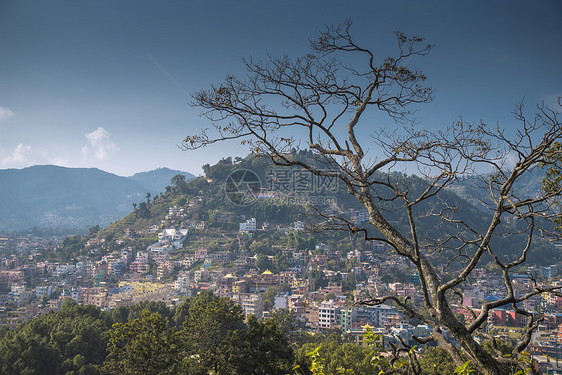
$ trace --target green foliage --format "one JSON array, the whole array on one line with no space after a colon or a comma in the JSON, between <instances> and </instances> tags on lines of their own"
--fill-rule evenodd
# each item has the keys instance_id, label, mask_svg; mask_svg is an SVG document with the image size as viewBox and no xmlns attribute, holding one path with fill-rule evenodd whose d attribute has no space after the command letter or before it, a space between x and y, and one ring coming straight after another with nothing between
<instances>
[{"instance_id":1,"label":"green foliage","mask_svg":"<svg viewBox=\"0 0 562 375\"><path fill-rule=\"evenodd\" d=\"M419 356L417 346L410 348L409 352L396 357L393 356L391 350L384 347L381 336L368 327L363 337L366 346L357 345L352 343L340 343L334 340L323 342L319 345L312 342L303 345L298 351L295 370L304 375L312 375L375 374L379 375L386 374L419 374L450 375L454 373L468 374L473 370L469 363L457 369L448 354L442 348L428 348ZM410 361L410 357L419 358L419 367L413 365Z\"/></svg>"},{"instance_id":2,"label":"green foliage","mask_svg":"<svg viewBox=\"0 0 562 375\"><path fill-rule=\"evenodd\" d=\"M295 249L300 250L304 250L313 248L316 243L317 239L310 233L303 232L299 231L295 231L290 234L288 244L289 247L297 248Z\"/></svg>"},{"instance_id":3,"label":"green foliage","mask_svg":"<svg viewBox=\"0 0 562 375\"><path fill-rule=\"evenodd\" d=\"M185 345L185 349L190 355L186 357L186 366L190 368L194 373L199 373L211 370L217 371L224 362L220 359L221 351L221 346L227 335L228 331L239 329L243 327L243 316L241 307L229 299L217 297L210 292L202 292L192 301L189 307L189 318L184 323L181 333L181 338Z\"/></svg>"},{"instance_id":4,"label":"green foliage","mask_svg":"<svg viewBox=\"0 0 562 375\"><path fill-rule=\"evenodd\" d=\"M263 254L258 254L257 256L256 265L257 269L261 272L263 272L267 270L276 270L276 268L273 262L269 258L269 257Z\"/></svg>"},{"instance_id":5,"label":"green foliage","mask_svg":"<svg viewBox=\"0 0 562 375\"><path fill-rule=\"evenodd\" d=\"M461 365L457 367L453 373L454 374L462 375L466 375L471 374L475 372L475 370L470 367L470 361L466 361Z\"/></svg>"},{"instance_id":6,"label":"green foliage","mask_svg":"<svg viewBox=\"0 0 562 375\"><path fill-rule=\"evenodd\" d=\"M131 320L137 319L141 318L141 315L144 310L146 310L150 313L158 313L165 319L171 320L173 314L174 313L170 311L164 302L160 301L143 301L131 306L121 306L116 308L109 311L108 314L113 322L120 323L125 323Z\"/></svg>"},{"instance_id":7,"label":"green foliage","mask_svg":"<svg viewBox=\"0 0 562 375\"><path fill-rule=\"evenodd\" d=\"M288 373L292 367L293 359L293 352L289 345L286 337L281 331L279 327L275 321L270 319L264 322L258 321L252 314L248 319L247 328L229 332L223 345L224 364L221 373L230 374L282 375Z\"/></svg>"},{"instance_id":8,"label":"green foliage","mask_svg":"<svg viewBox=\"0 0 562 375\"><path fill-rule=\"evenodd\" d=\"M187 183L186 182L186 177L183 175L179 174L172 177L171 182L177 190L181 192L185 192Z\"/></svg>"},{"instance_id":9,"label":"green foliage","mask_svg":"<svg viewBox=\"0 0 562 375\"><path fill-rule=\"evenodd\" d=\"M144 202L142 202L139 204L138 215L142 218L150 218L151 216L151 214L148 208L148 204Z\"/></svg>"},{"instance_id":10,"label":"green foliage","mask_svg":"<svg viewBox=\"0 0 562 375\"><path fill-rule=\"evenodd\" d=\"M252 253L256 254L269 255L273 255L272 249L270 244L265 241L254 241L254 242L250 244L249 249Z\"/></svg>"},{"instance_id":11,"label":"green foliage","mask_svg":"<svg viewBox=\"0 0 562 375\"><path fill-rule=\"evenodd\" d=\"M288 309L277 309L270 314L270 319L275 321L282 333L292 342L294 341L295 337L299 330L299 322L294 312Z\"/></svg>"},{"instance_id":12,"label":"green foliage","mask_svg":"<svg viewBox=\"0 0 562 375\"><path fill-rule=\"evenodd\" d=\"M329 284L329 280L325 277L323 272L320 270L315 270L305 273L305 277L309 279L313 279L314 280L314 284L316 288L320 288L325 287Z\"/></svg>"},{"instance_id":13,"label":"green foliage","mask_svg":"<svg viewBox=\"0 0 562 375\"><path fill-rule=\"evenodd\" d=\"M324 369L326 360L320 356L319 351L322 348L320 347L321 346L317 347L312 351L306 354L307 358L309 356L311 361L310 370L313 375L325 375Z\"/></svg>"},{"instance_id":14,"label":"green foliage","mask_svg":"<svg viewBox=\"0 0 562 375\"><path fill-rule=\"evenodd\" d=\"M349 343L345 343L341 344L336 341L323 342L320 346L314 343L309 343L304 345L298 350L297 357L297 364L301 372L307 375L311 374L318 375L337 375L348 374L365 375L378 374L371 363L371 349L360 345Z\"/></svg>"},{"instance_id":15,"label":"green foliage","mask_svg":"<svg viewBox=\"0 0 562 375\"><path fill-rule=\"evenodd\" d=\"M195 299L189 299L171 311L163 303L152 301L104 312L94 306L77 305L71 298L64 301L61 311L30 320L13 330L0 329L0 374L88 374L97 375L101 373L114 374L173 374L178 373L201 374L284 374L289 372L293 362L293 352L284 333L276 320L259 321L252 316L244 323L241 307L228 299L216 297L211 293L200 293Z\"/></svg>"},{"instance_id":16,"label":"green foliage","mask_svg":"<svg viewBox=\"0 0 562 375\"><path fill-rule=\"evenodd\" d=\"M177 332L175 328L168 326L168 320L157 313L151 313L145 309L141 313L140 319L134 319L124 323L116 323L109 333L108 358L104 365L104 370L111 374L128 375L144 374L148 375L165 374L175 374L179 361L178 353Z\"/></svg>"},{"instance_id":17,"label":"green foliage","mask_svg":"<svg viewBox=\"0 0 562 375\"><path fill-rule=\"evenodd\" d=\"M100 226L98 225L94 225L96 226L90 227L88 232L89 236L92 236L96 234L96 233L100 231Z\"/></svg>"},{"instance_id":18,"label":"green foliage","mask_svg":"<svg viewBox=\"0 0 562 375\"><path fill-rule=\"evenodd\" d=\"M64 301L61 311L30 320L14 330L0 330L0 374L98 374L102 371L112 374L165 374L179 373L202 374L287 374L296 362L299 375L322 374L326 375L391 373L407 369L409 365L407 357L389 362L388 351L381 344L380 336L368 328L365 337L366 346L342 341L341 336L311 335L298 331L298 322L294 314L286 310L279 310L273 313L271 319L261 322L251 315L245 324L240 306L228 299L218 297L209 292L203 292L193 299L189 299L171 311L161 302L152 301L104 312L94 306L77 305L71 298ZM446 352L439 348L428 348L418 355L422 374L469 374L473 369L469 363L456 367ZM515 374L519 369L505 365L500 368L502 374ZM521 374L525 374L529 356L524 353L521 359ZM498 348L508 356L512 348L498 340ZM294 355L290 342L302 345ZM484 346L488 351L493 349L488 341Z\"/></svg>"},{"instance_id":19,"label":"green foliage","mask_svg":"<svg viewBox=\"0 0 562 375\"><path fill-rule=\"evenodd\" d=\"M94 306L83 306L66 302L61 311L47 314L43 316L29 321L11 331L7 331L0 340L0 374L56 374L77 373L99 374L99 369L106 356L107 338L105 334L110 328L110 321L102 311Z\"/></svg>"},{"instance_id":20,"label":"green foliage","mask_svg":"<svg viewBox=\"0 0 562 375\"><path fill-rule=\"evenodd\" d=\"M443 349L439 347L428 347L419 357L419 363L423 374L434 375L449 375L453 373L456 369L456 367L448 353Z\"/></svg>"},{"instance_id":21,"label":"green foliage","mask_svg":"<svg viewBox=\"0 0 562 375\"><path fill-rule=\"evenodd\" d=\"M211 241L221 235L237 232L238 215L243 215L247 218L256 217L259 222L269 221L290 226L304 208L281 201L260 200L247 207L235 206L227 199L223 189L226 177L234 170L243 168L253 170L262 180L262 185L267 186L268 173L273 166L267 159L253 156L244 158L239 158L235 164L231 159L225 159L214 165L204 168L207 175L212 181L202 178L187 181L182 175L176 176L171 180L173 185L163 194L148 204L142 201L133 212L121 220L94 234L97 239L106 239L102 252L119 248L116 243L117 239L124 240L123 233L126 228L134 229L139 233L154 225L160 225L167 213L170 206L177 205L184 208L189 201L189 208L186 213L188 219L206 221L208 229L204 232L194 231L189 236L200 235ZM293 231L287 236L273 231L256 235L243 248L253 253L276 256L274 264L266 264L264 269L283 269L288 263L276 253L275 246L289 247L305 251L314 249L315 244L319 242L330 243L333 248L345 252L349 250L364 249L367 244L358 237L349 237L347 233L334 231L311 234L300 231ZM443 205L460 207L458 213L468 224L478 229L483 221L476 219L482 216L482 212L450 191L441 191L438 198L443 201ZM66 239L63 247L55 254L46 254L52 259L71 259L79 255L87 255L90 251L84 247L89 236L78 237ZM417 177L394 173L389 176L380 175L375 178L389 178L394 182L408 184L411 188L411 194L420 194L427 186L427 182ZM337 190L329 193L337 198L338 206L345 208L360 208L360 203L346 192L343 186L338 186ZM389 220L395 224L399 230L408 230L408 219L389 203L384 208ZM539 252L543 254L554 254L555 250L553 246L545 241L537 241L533 246L532 252ZM418 225L420 230L429 234L435 233L435 218L421 219ZM494 244L497 248L509 249L522 240L516 236L501 239L502 244ZM127 246L141 248L150 244L155 237L137 239L127 242ZM305 151L295 151L295 157L310 163L315 163L313 155ZM420 212L441 208L440 203L433 208L433 202L426 202L419 207ZM548 166L552 170L551 179L558 187L560 176L552 164ZM450 254L436 252L431 258L438 262L447 259ZM405 277L401 269L389 275L392 281L399 276ZM169 225L182 225L181 218L169 221ZM343 269L344 263L338 264L334 262L329 266ZM550 257L543 256L534 258L537 262L544 261ZM370 235L376 235L373 229L366 225ZM224 213L228 214L227 218L220 218ZM444 232L452 228L441 227ZM506 250L500 257L510 253Z\"/></svg>"},{"instance_id":22,"label":"green foliage","mask_svg":"<svg viewBox=\"0 0 562 375\"><path fill-rule=\"evenodd\" d=\"M171 319L175 325L176 327L181 328L185 322L189 317L189 312L192 299L186 299L183 303L178 306L175 307L171 312Z\"/></svg>"},{"instance_id":23,"label":"green foliage","mask_svg":"<svg viewBox=\"0 0 562 375\"><path fill-rule=\"evenodd\" d=\"M76 235L67 237L63 240L61 247L51 256L55 259L65 260L69 259L73 259L77 256L81 254L81 251L84 247L86 242L89 237Z\"/></svg>"}]
</instances>

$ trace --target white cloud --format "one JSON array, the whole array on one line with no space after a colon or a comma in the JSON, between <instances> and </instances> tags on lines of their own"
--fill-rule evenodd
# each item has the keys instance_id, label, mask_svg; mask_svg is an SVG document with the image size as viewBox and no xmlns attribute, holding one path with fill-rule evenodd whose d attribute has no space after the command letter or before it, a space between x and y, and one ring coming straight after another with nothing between
<instances>
[{"instance_id":1,"label":"white cloud","mask_svg":"<svg viewBox=\"0 0 562 375\"><path fill-rule=\"evenodd\" d=\"M0 106L0 122L3 122L7 120L15 115L15 113L8 109Z\"/></svg>"},{"instance_id":2,"label":"white cloud","mask_svg":"<svg viewBox=\"0 0 562 375\"><path fill-rule=\"evenodd\" d=\"M111 133L107 132L103 127L99 127L91 132L85 135L90 145L83 146L82 151L84 157L89 157L92 151L94 153L94 157L99 160L105 160L108 156L110 154L117 152L119 149L111 139Z\"/></svg>"},{"instance_id":3,"label":"white cloud","mask_svg":"<svg viewBox=\"0 0 562 375\"><path fill-rule=\"evenodd\" d=\"M7 167L21 167L33 164L35 163L28 159L28 155L31 151L32 147L27 145L28 146L19 143L11 154L3 158L1 162L2 166Z\"/></svg>"},{"instance_id":4,"label":"white cloud","mask_svg":"<svg viewBox=\"0 0 562 375\"><path fill-rule=\"evenodd\" d=\"M504 154L503 162L503 166L507 168L514 168L515 166L519 161L519 156L515 151L511 150L505 156Z\"/></svg>"}]
</instances>

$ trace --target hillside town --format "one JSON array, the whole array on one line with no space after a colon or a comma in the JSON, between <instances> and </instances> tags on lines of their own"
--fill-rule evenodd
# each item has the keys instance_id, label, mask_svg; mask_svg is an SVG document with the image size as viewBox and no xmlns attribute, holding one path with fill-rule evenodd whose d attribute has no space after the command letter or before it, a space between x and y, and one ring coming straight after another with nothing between
<instances>
[{"instance_id":1,"label":"hillside town","mask_svg":"<svg viewBox=\"0 0 562 375\"><path fill-rule=\"evenodd\" d=\"M234 251L226 244L221 248L200 246L192 251L184 251L193 233L204 231L206 226L204 221L183 220L183 228L165 227L166 222L183 217L186 209L172 206L160 228L152 227L145 230L159 239L145 248L128 247L97 257L96 253L107 244L104 239L92 239L87 244L92 256L80 256L73 262L56 262L40 260L42 252L49 247L61 245L36 238L0 238L0 255L8 248L16 249L12 256L0 256L0 328L14 328L29 319L60 309L64 299L70 298L81 304L91 304L105 310L147 301L163 301L170 307L179 305L185 298L206 290L239 303L247 317L252 314L259 319L267 318L273 311L283 309L295 315L302 330L311 332L330 331L345 335L357 343L363 343L366 326L372 328L385 346L401 341L415 346L412 336L421 337L431 333L432 328L402 314L391 304L371 304L373 298L389 295L408 300L415 306L421 306L423 301L419 277L398 257L392 256L385 243L371 242L367 249L344 252L321 243L305 250L276 246L275 255L251 254L246 251ZM528 349L531 355L553 363L562 358L562 296L545 293L523 301L525 308L543 316ZM504 288L500 273L479 267L470 283L465 284L458 304L454 305L457 315L462 315L465 322L470 322L480 312L481 303L501 299ZM522 273L511 275L516 295L523 295L537 286L561 286L562 280L558 264L545 266L529 266ZM507 341L520 337L527 322L511 305L495 308L488 318L486 330ZM259 232L278 232L285 235L304 230L301 221L290 225L259 224L255 218L240 218L239 229L234 239L241 243ZM350 209L349 216L354 220L364 220L364 212ZM401 273L408 271L402 280L390 280L384 273ZM120 238L134 238L140 234L127 227Z\"/></svg>"}]
</instances>

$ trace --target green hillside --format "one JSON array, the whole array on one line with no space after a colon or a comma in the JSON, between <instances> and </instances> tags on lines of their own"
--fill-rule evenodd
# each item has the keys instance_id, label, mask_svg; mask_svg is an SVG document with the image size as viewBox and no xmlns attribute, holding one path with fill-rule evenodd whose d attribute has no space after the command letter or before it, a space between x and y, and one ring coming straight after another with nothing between
<instances>
[{"instance_id":1,"label":"green hillside","mask_svg":"<svg viewBox=\"0 0 562 375\"><path fill-rule=\"evenodd\" d=\"M166 227L194 227L198 224L204 224L204 229L192 229L190 237L191 246L206 245L216 242L226 244L233 242L238 235L239 223L251 218L256 218L259 229L264 222L269 224L270 231L277 227L286 228L293 227L296 220L318 225L324 220L315 213L306 202L316 201L320 198L330 198L329 204L317 205L319 210L351 220L349 212L361 212L361 204L348 194L342 183L328 190L316 189L304 189L292 195L274 195L268 194L272 189L271 175L278 169L265 159L249 157L234 160L227 158L212 166L207 164L203 168L207 176L190 180L174 177L163 194L142 198L130 206L131 212L98 233L97 240L106 239L108 250L121 246L132 245L141 248L156 241L156 232ZM419 205L414 213L422 244L428 245L427 250L436 261L445 261L450 258L452 252L430 245L449 236L456 235L468 237L468 233L459 230L455 225L442 223L438 216L429 214L447 207L455 207L455 215L474 228L483 230L484 217L489 213L477 208L468 201L461 198L452 191L442 191L438 196ZM247 170L256 174L260 180L262 196L258 196L252 204L244 205L234 204L229 196L226 181L232 173L240 170ZM391 201L384 204L383 212L388 221L404 233L409 233L408 221L399 201ZM308 234L310 247L319 242L330 242L338 247L349 246L349 233L345 231L329 231L321 233ZM493 244L499 256L514 257L524 240L521 236L498 238ZM553 244L537 239L530 253L531 262L550 262L556 254ZM418 177L396 174L389 176L391 180L408 184L412 195L419 194L428 184ZM182 217L166 218L169 208L174 206L184 210ZM275 241L269 240L270 244L287 245L287 236L278 233L274 237ZM356 225L367 230L370 235L378 235L377 231L367 223L359 221ZM125 233L128 228L136 234L135 239L126 238ZM361 240L360 236L351 241L355 247ZM310 156L305 152L300 152L299 156L305 158ZM297 204L289 198L299 197ZM121 245L116 245L115 240L120 240ZM291 173L299 173L293 169ZM518 223L510 223L516 227Z\"/></svg>"}]
</instances>

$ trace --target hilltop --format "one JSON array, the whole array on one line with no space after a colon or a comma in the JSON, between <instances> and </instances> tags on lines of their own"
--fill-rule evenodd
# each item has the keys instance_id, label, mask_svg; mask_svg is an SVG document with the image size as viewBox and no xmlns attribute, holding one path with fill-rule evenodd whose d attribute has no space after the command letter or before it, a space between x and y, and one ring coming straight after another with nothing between
<instances>
[{"instance_id":1,"label":"hilltop","mask_svg":"<svg viewBox=\"0 0 562 375\"><path fill-rule=\"evenodd\" d=\"M224 244L237 237L240 223L250 218L256 218L258 230L266 224L270 233L276 228L293 228L298 222L318 224L323 220L309 210L309 202L321 202L318 208L329 214L340 216L367 230L372 235L376 235L377 231L365 222L365 211L357 201L346 192L343 186L334 186L330 189L305 188L287 195L275 193L272 181L278 170L265 159L249 157L235 159L229 158L221 160L216 164L203 166L206 175L191 180L179 179L171 181L163 193L144 200L125 216L97 234L98 239L130 241L125 234L128 230L136 233L136 245L145 246L156 240L156 232L167 227L183 227L205 229L191 232L191 244L196 247L201 244L206 245L219 239L230 238ZM455 227L441 224L439 218L426 214L446 206L455 207L461 218L475 228L481 229L483 219L488 213L471 202L462 198L453 190L441 191L436 199L423 204L416 211L418 226L424 233L423 242L430 243L443 234L451 235L459 230ZM228 179L237 171L249 171L257 176L260 188L255 200L250 204L234 204L228 193ZM315 237L316 242L333 241L341 245L345 242L351 247L359 245L349 243L347 231L330 231L311 235L300 234L301 238ZM389 202L385 207L385 214L388 220L402 230L407 231L408 219L395 203ZM513 248L517 248L521 240L517 235L496 240L501 256L509 257ZM554 246L537 239L531 254L540 252L542 256L538 260L547 260L554 256ZM414 192L424 189L426 182L417 177L396 174L389 178L398 180L405 179ZM435 251L431 256L446 259L450 254ZM301 176L302 171L294 169L287 172L290 177ZM169 215L172 207L180 211L181 215ZM306 158L311 156L302 151L298 157ZM269 238L270 243L277 242ZM263 234L264 238L272 236Z\"/></svg>"}]
</instances>

